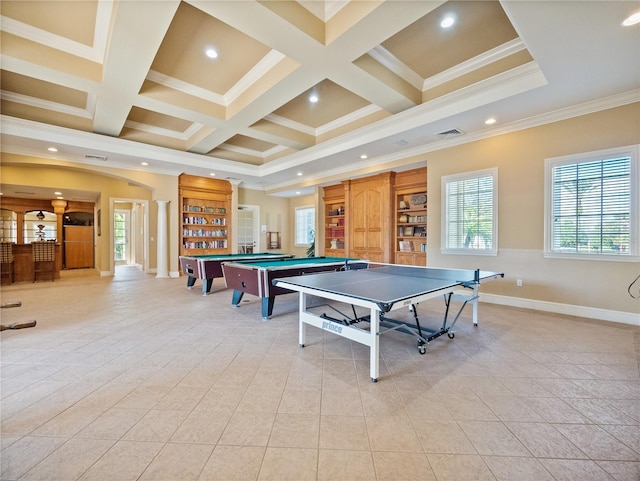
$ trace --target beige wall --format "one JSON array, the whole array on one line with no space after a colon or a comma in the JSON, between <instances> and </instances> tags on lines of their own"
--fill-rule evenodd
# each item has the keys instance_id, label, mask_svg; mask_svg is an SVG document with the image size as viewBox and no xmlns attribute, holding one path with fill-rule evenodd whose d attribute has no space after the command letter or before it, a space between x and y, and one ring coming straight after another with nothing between
<instances>
[{"instance_id":1,"label":"beige wall","mask_svg":"<svg viewBox=\"0 0 640 481\"><path fill-rule=\"evenodd\" d=\"M290 246L292 242L290 233L288 215L289 199L280 197L269 196L262 191L240 188L238 191L238 204L243 205L256 205L260 207L260 225L267 225L267 230L275 232L278 228L278 215L280 219L281 239L281 249L275 250L267 249L267 241L266 234L260 234L260 241L261 251L265 252L284 253L290 253Z\"/></svg>"},{"instance_id":2,"label":"beige wall","mask_svg":"<svg viewBox=\"0 0 640 481\"><path fill-rule=\"evenodd\" d=\"M634 104L467 144L428 154L428 266L475 268L503 271L506 279L485 284L481 291L488 293L545 302L640 314L640 303L627 294L627 287L640 272L640 264L627 262L569 260L544 258L544 174L545 158L592 151L640 143L640 104ZM441 254L441 176L483 169L498 167L498 253L496 257ZM515 287L518 278L523 280L523 287Z\"/></svg>"},{"instance_id":3,"label":"beige wall","mask_svg":"<svg viewBox=\"0 0 640 481\"><path fill-rule=\"evenodd\" d=\"M290 247L288 253L295 255L297 257L306 257L306 254L308 247L295 247L295 209L298 207L314 206L316 209L316 226L315 230L317 239L319 233L318 230L318 215L322 209L319 207L316 194L310 194L290 198L288 214L289 230L291 232ZM316 249L316 256L320 252Z\"/></svg>"}]
</instances>

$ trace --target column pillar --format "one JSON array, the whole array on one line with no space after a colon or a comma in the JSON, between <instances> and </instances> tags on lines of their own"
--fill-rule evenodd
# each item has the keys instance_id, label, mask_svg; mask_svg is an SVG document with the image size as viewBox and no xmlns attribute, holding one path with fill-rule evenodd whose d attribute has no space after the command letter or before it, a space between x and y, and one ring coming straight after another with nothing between
<instances>
[{"instance_id":1,"label":"column pillar","mask_svg":"<svg viewBox=\"0 0 640 481\"><path fill-rule=\"evenodd\" d=\"M50 201L54 209L54 213L56 214L57 218L57 237L56 241L61 244L63 243L63 216L67 206L67 202L68 201L64 200L55 199Z\"/></svg>"},{"instance_id":2,"label":"column pillar","mask_svg":"<svg viewBox=\"0 0 640 481\"><path fill-rule=\"evenodd\" d=\"M168 240L167 217L167 206L170 201L162 200L156 200L158 205L157 228L157 271L156 278L169 278L168 265Z\"/></svg>"}]
</instances>

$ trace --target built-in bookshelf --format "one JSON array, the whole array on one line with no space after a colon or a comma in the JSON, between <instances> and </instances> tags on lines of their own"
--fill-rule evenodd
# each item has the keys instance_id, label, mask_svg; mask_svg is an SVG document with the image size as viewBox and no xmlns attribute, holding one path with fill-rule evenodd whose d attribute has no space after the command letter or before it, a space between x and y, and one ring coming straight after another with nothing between
<instances>
[{"instance_id":1,"label":"built-in bookshelf","mask_svg":"<svg viewBox=\"0 0 640 481\"><path fill-rule=\"evenodd\" d=\"M395 199L395 252L394 263L399 264L417 265L426 266L427 241L427 203L428 199L426 188L427 179L426 168L422 168L397 174L394 199Z\"/></svg>"},{"instance_id":2,"label":"built-in bookshelf","mask_svg":"<svg viewBox=\"0 0 640 481\"><path fill-rule=\"evenodd\" d=\"M230 225L231 185L226 181L191 176L182 174L179 183L181 211L180 255L216 254L230 253L231 242Z\"/></svg>"},{"instance_id":3,"label":"built-in bookshelf","mask_svg":"<svg viewBox=\"0 0 640 481\"><path fill-rule=\"evenodd\" d=\"M346 227L345 204L345 192L343 184L329 186L324 188L324 213L325 219L324 254L328 256L334 256L341 257L345 256L346 248Z\"/></svg>"}]
</instances>

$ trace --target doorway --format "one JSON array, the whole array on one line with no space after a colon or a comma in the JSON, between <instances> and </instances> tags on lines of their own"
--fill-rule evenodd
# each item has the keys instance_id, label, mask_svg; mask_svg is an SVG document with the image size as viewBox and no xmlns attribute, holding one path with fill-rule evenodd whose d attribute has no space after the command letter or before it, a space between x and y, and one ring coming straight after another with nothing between
<instances>
[{"instance_id":1,"label":"doorway","mask_svg":"<svg viewBox=\"0 0 640 481\"><path fill-rule=\"evenodd\" d=\"M111 271L117 275L116 267L133 266L146 273L149 269L148 251L149 247L148 234L148 201L135 199L111 199L111 224L112 228L111 245Z\"/></svg>"},{"instance_id":2,"label":"doorway","mask_svg":"<svg viewBox=\"0 0 640 481\"><path fill-rule=\"evenodd\" d=\"M116 266L123 265L130 265L131 255L130 238L131 240L131 211L126 209L116 208L114 214L114 226L113 230L114 234L114 262Z\"/></svg>"},{"instance_id":3,"label":"doorway","mask_svg":"<svg viewBox=\"0 0 640 481\"><path fill-rule=\"evenodd\" d=\"M255 205L239 205L237 213L237 227L238 231L237 240L237 253L257 253L261 252L260 237L260 228L259 224L260 218L260 207Z\"/></svg>"}]
</instances>

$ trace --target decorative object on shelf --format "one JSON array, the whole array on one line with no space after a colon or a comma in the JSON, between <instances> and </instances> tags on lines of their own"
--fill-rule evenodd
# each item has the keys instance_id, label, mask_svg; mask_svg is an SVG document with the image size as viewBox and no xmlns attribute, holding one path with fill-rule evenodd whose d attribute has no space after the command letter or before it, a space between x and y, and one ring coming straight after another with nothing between
<instances>
[{"instance_id":1,"label":"decorative object on shelf","mask_svg":"<svg viewBox=\"0 0 640 481\"><path fill-rule=\"evenodd\" d=\"M415 194L417 195L412 195L410 202L413 205L419 205L426 204L427 202L427 195L425 194Z\"/></svg>"},{"instance_id":2,"label":"decorative object on shelf","mask_svg":"<svg viewBox=\"0 0 640 481\"><path fill-rule=\"evenodd\" d=\"M404 236L413 236L414 234L414 227L412 226L405 226L404 229Z\"/></svg>"},{"instance_id":3,"label":"decorative object on shelf","mask_svg":"<svg viewBox=\"0 0 640 481\"><path fill-rule=\"evenodd\" d=\"M41 221L45 218L45 217L44 213L40 210L38 213L37 215L36 213L36 218Z\"/></svg>"},{"instance_id":4,"label":"decorative object on shelf","mask_svg":"<svg viewBox=\"0 0 640 481\"><path fill-rule=\"evenodd\" d=\"M399 204L399 209L401 210L405 210L409 208L409 207L405 201L400 201Z\"/></svg>"},{"instance_id":5,"label":"decorative object on shelf","mask_svg":"<svg viewBox=\"0 0 640 481\"><path fill-rule=\"evenodd\" d=\"M404 214L400 215L398 220L400 223L404 223L408 222L408 216Z\"/></svg>"},{"instance_id":6,"label":"decorative object on shelf","mask_svg":"<svg viewBox=\"0 0 640 481\"><path fill-rule=\"evenodd\" d=\"M409 241L399 241L399 250L402 252L413 252L414 250L413 243Z\"/></svg>"}]
</instances>

